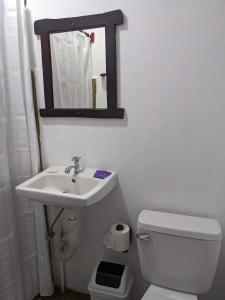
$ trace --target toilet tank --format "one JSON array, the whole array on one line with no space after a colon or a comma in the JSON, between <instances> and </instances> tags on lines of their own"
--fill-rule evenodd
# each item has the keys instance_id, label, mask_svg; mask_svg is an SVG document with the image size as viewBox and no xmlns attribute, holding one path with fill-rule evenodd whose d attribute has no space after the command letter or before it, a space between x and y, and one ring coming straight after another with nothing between
<instances>
[{"instance_id":1,"label":"toilet tank","mask_svg":"<svg viewBox=\"0 0 225 300\"><path fill-rule=\"evenodd\" d=\"M206 293L211 287L216 270L221 246L221 239L222 237L220 224L217 220L213 219L183 215L147 210L143 210L139 215L137 228L138 246L141 268L144 278L151 283L176 290L187 292L194 294Z\"/></svg>"}]
</instances>

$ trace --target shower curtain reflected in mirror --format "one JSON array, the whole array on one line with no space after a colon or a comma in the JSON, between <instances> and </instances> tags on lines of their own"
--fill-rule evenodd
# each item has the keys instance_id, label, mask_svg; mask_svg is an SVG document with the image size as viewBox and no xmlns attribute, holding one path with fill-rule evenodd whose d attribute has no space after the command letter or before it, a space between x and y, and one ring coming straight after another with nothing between
<instances>
[{"instance_id":1,"label":"shower curtain reflected in mirror","mask_svg":"<svg viewBox=\"0 0 225 300\"><path fill-rule=\"evenodd\" d=\"M50 36L52 67L53 84L54 104L55 108L93 108L92 83L91 56L90 47L90 38L80 31L70 31L72 32L55 33L50 35Z\"/></svg>"},{"instance_id":2,"label":"shower curtain reflected in mirror","mask_svg":"<svg viewBox=\"0 0 225 300\"><path fill-rule=\"evenodd\" d=\"M43 207L25 199L19 199L15 194L15 186L38 172L39 158L34 114L32 102L32 94L29 63L29 59L25 26L25 13L22 0L0 0L0 300L30 300L39 293L45 296L51 295L53 291L49 258L48 247L45 237L46 229Z\"/></svg>"}]
</instances>

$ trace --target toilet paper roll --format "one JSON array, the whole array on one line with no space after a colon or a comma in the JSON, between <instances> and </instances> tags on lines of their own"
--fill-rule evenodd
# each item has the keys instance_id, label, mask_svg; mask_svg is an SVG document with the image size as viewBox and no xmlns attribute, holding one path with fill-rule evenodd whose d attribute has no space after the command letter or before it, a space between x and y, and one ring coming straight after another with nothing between
<instances>
[{"instance_id":1,"label":"toilet paper roll","mask_svg":"<svg viewBox=\"0 0 225 300\"><path fill-rule=\"evenodd\" d=\"M110 229L110 232L106 238L104 242L105 243L107 248L110 249L115 250L113 251L123 252L127 251L130 247L130 229L128 225L126 224L120 223L116 223L118 224L113 224Z\"/></svg>"}]
</instances>

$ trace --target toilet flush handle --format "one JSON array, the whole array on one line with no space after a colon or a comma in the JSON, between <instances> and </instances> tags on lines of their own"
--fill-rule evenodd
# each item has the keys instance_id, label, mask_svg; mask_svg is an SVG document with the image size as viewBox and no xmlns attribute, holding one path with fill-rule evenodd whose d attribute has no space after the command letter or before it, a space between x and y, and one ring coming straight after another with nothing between
<instances>
[{"instance_id":1,"label":"toilet flush handle","mask_svg":"<svg viewBox=\"0 0 225 300\"><path fill-rule=\"evenodd\" d=\"M140 233L136 234L136 237L141 240L148 241L151 239L150 235L145 233Z\"/></svg>"}]
</instances>

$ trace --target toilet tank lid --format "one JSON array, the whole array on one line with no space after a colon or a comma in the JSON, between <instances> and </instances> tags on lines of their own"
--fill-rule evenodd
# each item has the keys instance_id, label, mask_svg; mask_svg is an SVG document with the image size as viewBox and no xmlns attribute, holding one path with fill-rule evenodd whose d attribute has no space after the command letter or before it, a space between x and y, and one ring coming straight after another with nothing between
<instances>
[{"instance_id":1,"label":"toilet tank lid","mask_svg":"<svg viewBox=\"0 0 225 300\"><path fill-rule=\"evenodd\" d=\"M164 212L148 210L143 210L140 214L138 220L138 226L145 229L159 233L190 238L198 239L203 240L221 240L222 236L220 223L215 219L199 217Z\"/></svg>"}]
</instances>

